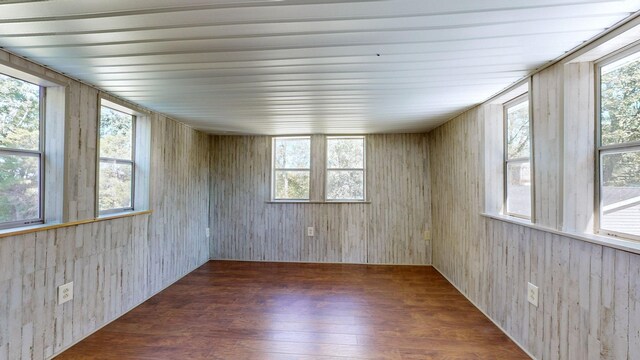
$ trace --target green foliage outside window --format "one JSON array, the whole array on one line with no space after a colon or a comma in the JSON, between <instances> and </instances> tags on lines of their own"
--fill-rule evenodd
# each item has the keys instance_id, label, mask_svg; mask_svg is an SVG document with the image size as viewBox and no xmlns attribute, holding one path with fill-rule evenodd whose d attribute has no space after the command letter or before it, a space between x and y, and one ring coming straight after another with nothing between
<instances>
[{"instance_id":1,"label":"green foliage outside window","mask_svg":"<svg viewBox=\"0 0 640 360\"><path fill-rule=\"evenodd\" d=\"M104 106L101 109L100 127L99 132L100 158L98 200L100 212L115 209L128 209L133 207L132 201L133 175L134 168L133 161L133 116Z\"/></svg>"},{"instance_id":2,"label":"green foliage outside window","mask_svg":"<svg viewBox=\"0 0 640 360\"><path fill-rule=\"evenodd\" d=\"M37 219L39 215L40 205L40 190L39 185L40 159L37 154L24 154L10 153L1 149L40 151L40 87L35 85L0 74L0 222L8 222Z\"/></svg>"},{"instance_id":3,"label":"green foliage outside window","mask_svg":"<svg viewBox=\"0 0 640 360\"><path fill-rule=\"evenodd\" d=\"M625 64L612 64L612 68L603 67L601 78L601 146L640 142L640 60L635 60ZM640 187L640 152L629 152L621 153L615 156L603 156L602 161L602 166L604 186L626 187Z\"/></svg>"}]
</instances>

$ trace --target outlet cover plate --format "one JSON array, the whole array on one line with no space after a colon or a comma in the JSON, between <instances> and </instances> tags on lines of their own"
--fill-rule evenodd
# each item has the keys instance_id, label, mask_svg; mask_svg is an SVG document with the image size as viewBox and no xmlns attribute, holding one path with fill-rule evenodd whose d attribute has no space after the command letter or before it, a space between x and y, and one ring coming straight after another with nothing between
<instances>
[{"instance_id":1,"label":"outlet cover plate","mask_svg":"<svg viewBox=\"0 0 640 360\"><path fill-rule=\"evenodd\" d=\"M62 285L58 287L58 304L61 305L73 299L73 282L69 282L69 283Z\"/></svg>"},{"instance_id":2,"label":"outlet cover plate","mask_svg":"<svg viewBox=\"0 0 640 360\"><path fill-rule=\"evenodd\" d=\"M528 302L535 306L536 307L538 307L538 294L539 290L538 287L531 283L528 283L528 287L527 298Z\"/></svg>"},{"instance_id":3,"label":"outlet cover plate","mask_svg":"<svg viewBox=\"0 0 640 360\"><path fill-rule=\"evenodd\" d=\"M309 237L313 237L315 234L315 228L313 227L308 227L307 230L307 234Z\"/></svg>"}]
</instances>

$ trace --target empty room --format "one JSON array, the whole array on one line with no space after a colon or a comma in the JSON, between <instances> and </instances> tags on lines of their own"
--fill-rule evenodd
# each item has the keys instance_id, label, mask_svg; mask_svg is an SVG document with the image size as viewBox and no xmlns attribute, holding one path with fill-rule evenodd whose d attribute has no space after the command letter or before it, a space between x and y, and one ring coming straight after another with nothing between
<instances>
[{"instance_id":1,"label":"empty room","mask_svg":"<svg viewBox=\"0 0 640 360\"><path fill-rule=\"evenodd\" d=\"M0 360L97 359L345 360L494 359L640 360L640 0L66 0L0 0Z\"/></svg>"}]
</instances>

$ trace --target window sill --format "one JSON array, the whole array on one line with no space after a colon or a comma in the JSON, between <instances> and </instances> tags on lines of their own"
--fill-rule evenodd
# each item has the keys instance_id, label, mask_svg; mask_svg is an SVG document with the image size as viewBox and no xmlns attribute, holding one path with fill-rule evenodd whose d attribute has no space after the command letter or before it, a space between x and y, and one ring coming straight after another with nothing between
<instances>
[{"instance_id":1,"label":"window sill","mask_svg":"<svg viewBox=\"0 0 640 360\"><path fill-rule=\"evenodd\" d=\"M152 214L153 210L147 210L145 211L133 211L107 215L92 219L63 223L55 223L41 224L16 228L12 228L0 230L0 238L4 238L9 237L50 230L87 224L104 221L136 216Z\"/></svg>"},{"instance_id":2,"label":"window sill","mask_svg":"<svg viewBox=\"0 0 640 360\"><path fill-rule=\"evenodd\" d=\"M303 201L281 200L275 200L273 201L268 201L265 203L270 204L371 204L371 202L369 201Z\"/></svg>"},{"instance_id":3,"label":"window sill","mask_svg":"<svg viewBox=\"0 0 640 360\"><path fill-rule=\"evenodd\" d=\"M629 239L625 239L599 234L576 233L572 232L558 230L532 223L526 220L498 214L494 214L480 213L483 217L505 222L528 227L532 229L587 242L620 250L636 254L640 254L640 242Z\"/></svg>"}]
</instances>

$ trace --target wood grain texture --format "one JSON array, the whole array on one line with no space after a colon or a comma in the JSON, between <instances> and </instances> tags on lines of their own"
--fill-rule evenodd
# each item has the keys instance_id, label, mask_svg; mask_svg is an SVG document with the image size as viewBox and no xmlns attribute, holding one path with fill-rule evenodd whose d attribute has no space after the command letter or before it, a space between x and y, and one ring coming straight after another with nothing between
<instances>
[{"instance_id":1,"label":"wood grain texture","mask_svg":"<svg viewBox=\"0 0 640 360\"><path fill-rule=\"evenodd\" d=\"M563 66L552 66L532 76L531 97L531 102L533 106L532 122L533 126L532 139L534 178L534 209L535 213L533 219L538 224L555 229L562 223L562 173L563 139L562 135L564 94L563 89Z\"/></svg>"},{"instance_id":2,"label":"wood grain texture","mask_svg":"<svg viewBox=\"0 0 640 360\"><path fill-rule=\"evenodd\" d=\"M217 259L404 264L431 264L431 241L424 235L430 228L430 199L426 135L421 134L367 135L367 188L369 204L279 204L267 203L270 197L270 136L213 136L211 151L211 226L212 230L211 259ZM306 237L306 226L316 226L316 237ZM316 153L311 164L324 163L324 157ZM315 183L324 184L324 180L312 174Z\"/></svg>"},{"instance_id":3,"label":"wood grain texture","mask_svg":"<svg viewBox=\"0 0 640 360\"><path fill-rule=\"evenodd\" d=\"M528 359L526 355L437 272L432 267L232 262L213 261L204 265L161 293L56 358L60 360L87 359L330 359Z\"/></svg>"},{"instance_id":4,"label":"wood grain texture","mask_svg":"<svg viewBox=\"0 0 640 360\"><path fill-rule=\"evenodd\" d=\"M150 208L154 214L114 219L4 238L0 239L0 348L0 359L43 359L52 356L130 309L208 260L209 244L204 232L208 224L209 162L209 136L157 114L152 114ZM0 51L1 58L67 84L66 171L65 175L66 199L64 206L69 220L80 221L94 218L95 188L95 146L98 94L97 90ZM56 287L70 281L74 281L74 300L57 306Z\"/></svg>"},{"instance_id":5,"label":"wood grain texture","mask_svg":"<svg viewBox=\"0 0 640 360\"><path fill-rule=\"evenodd\" d=\"M485 139L480 135L485 133L483 118L489 105L480 105L438 128L429 134L433 220L433 264L523 347L538 359L637 359L638 353L630 351L637 348L640 300L636 275L640 269L640 256L604 246L481 216L486 196L496 194L483 194L479 189L493 189L485 177L484 159L478 160L477 153L484 153ZM533 119L543 119L535 131L537 145L549 143L550 149L536 151L536 177L539 218L548 226L560 226L561 205L556 197L563 182L560 169L572 169L570 163L560 164L560 157L552 152L558 148L558 112L564 111L562 106L550 104L559 101L558 90L545 90L545 86L556 87L561 70L550 68L536 80L538 98L547 97L546 103L534 107ZM527 281L540 286L539 307L531 306L526 299ZM575 168L586 169L582 159Z\"/></svg>"},{"instance_id":6,"label":"wood grain texture","mask_svg":"<svg viewBox=\"0 0 640 360\"><path fill-rule=\"evenodd\" d=\"M592 63L572 63L564 66L565 87L563 140L566 145L563 149L563 183L564 194L563 219L562 226L565 231L587 232L593 229L594 223L593 215L594 211L594 201L590 195L594 193L595 180L594 176L595 150L595 123L595 93L594 86L595 82L594 67Z\"/></svg>"}]
</instances>

